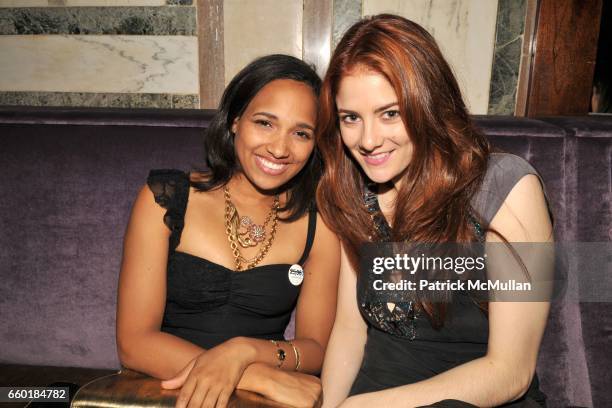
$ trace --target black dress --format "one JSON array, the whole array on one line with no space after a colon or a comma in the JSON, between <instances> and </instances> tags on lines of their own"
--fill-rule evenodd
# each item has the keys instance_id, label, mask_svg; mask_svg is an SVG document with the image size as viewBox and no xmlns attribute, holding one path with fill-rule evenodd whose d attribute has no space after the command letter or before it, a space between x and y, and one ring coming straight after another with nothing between
<instances>
[{"instance_id":1,"label":"black dress","mask_svg":"<svg viewBox=\"0 0 612 408\"><path fill-rule=\"evenodd\" d=\"M246 271L237 272L208 260L176 250L182 233L190 186L188 174L177 170L151 170L147 182L158 204L167 210L163 220L171 231L167 269L167 297L161 330L189 341L206 349L213 347L236 336L281 340L297 301L301 286L292 284L288 276L290 264L261 265ZM306 246L297 264L302 265L306 261L314 239L316 224L316 211L310 210Z\"/></svg>"},{"instance_id":2,"label":"black dress","mask_svg":"<svg viewBox=\"0 0 612 408\"><path fill-rule=\"evenodd\" d=\"M453 295L449 316L441 330L434 329L425 316L419 314L408 304L398 303L392 313L382 302L372 301L376 293L365 281L364 274L359 274L357 292L358 307L368 326L367 339L362 364L350 391L350 395L372 392L422 381L486 354L489 330L488 319L482 309L468 296L459 292ZM473 207L483 221L489 223L515 184L526 174L538 174L529 163L517 156L497 153L491 155L487 172L480 190L473 201ZM503 407L544 407L546 397L539 389L537 374L524 397ZM443 406L470 406L460 402Z\"/></svg>"}]
</instances>

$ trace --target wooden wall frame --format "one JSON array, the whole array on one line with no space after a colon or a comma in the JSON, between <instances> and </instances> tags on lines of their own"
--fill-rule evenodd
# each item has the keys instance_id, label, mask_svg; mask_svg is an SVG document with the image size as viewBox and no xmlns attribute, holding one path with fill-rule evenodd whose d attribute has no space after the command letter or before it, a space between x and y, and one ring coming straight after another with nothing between
<instances>
[{"instance_id":1,"label":"wooden wall frame","mask_svg":"<svg viewBox=\"0 0 612 408\"><path fill-rule=\"evenodd\" d=\"M200 109L216 109L219 103L224 90L225 84L224 41L224 25L223 0L197 0L198 37L199 81L200 105Z\"/></svg>"},{"instance_id":2,"label":"wooden wall frame","mask_svg":"<svg viewBox=\"0 0 612 408\"><path fill-rule=\"evenodd\" d=\"M593 77L596 57L602 6L602 0L528 0L524 42L515 114L519 116L584 115L589 111Z\"/></svg>"}]
</instances>

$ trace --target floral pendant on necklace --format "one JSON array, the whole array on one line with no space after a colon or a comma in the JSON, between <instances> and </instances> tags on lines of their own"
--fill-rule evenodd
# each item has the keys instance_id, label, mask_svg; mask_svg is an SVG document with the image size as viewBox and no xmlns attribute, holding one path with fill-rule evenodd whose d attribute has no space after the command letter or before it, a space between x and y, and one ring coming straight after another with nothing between
<instances>
[{"instance_id":1,"label":"floral pendant on necklace","mask_svg":"<svg viewBox=\"0 0 612 408\"><path fill-rule=\"evenodd\" d=\"M245 230L239 231L238 236L239 243L244 247L251 247L255 246L264 241L266 237L266 233L264 225L255 224L250 217L246 216L240 216L240 227Z\"/></svg>"}]
</instances>

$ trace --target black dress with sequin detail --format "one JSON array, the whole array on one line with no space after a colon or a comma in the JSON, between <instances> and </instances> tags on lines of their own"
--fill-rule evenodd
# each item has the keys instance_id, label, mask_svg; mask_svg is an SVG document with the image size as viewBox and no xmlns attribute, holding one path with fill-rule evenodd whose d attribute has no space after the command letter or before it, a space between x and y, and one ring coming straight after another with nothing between
<instances>
[{"instance_id":1,"label":"black dress with sequin detail","mask_svg":"<svg viewBox=\"0 0 612 408\"><path fill-rule=\"evenodd\" d=\"M167 296L161 330L208 349L236 336L244 336L265 339L283 339L283 335L299 296L301 285L295 286L289 281L288 272L291 264L278 264L262 265L245 271L237 272L203 258L176 250L180 241L190 188L188 174L178 170L151 170L147 182L158 204L167 210L163 220L171 231L167 268ZM314 239L316 224L316 213L313 209L309 215L306 246L301 257L296 263L302 265L306 261Z\"/></svg>"},{"instance_id":2,"label":"black dress with sequin detail","mask_svg":"<svg viewBox=\"0 0 612 408\"><path fill-rule=\"evenodd\" d=\"M350 391L350 395L372 392L422 381L486 354L489 330L487 315L467 293L455 292L447 311L447 317L441 329L434 329L427 318L416 310L410 302L396 304L391 312L384 301L376 302L376 292L365 281L366 274L359 274L357 285L357 300L359 309L368 326L367 339L361 366ZM523 176L537 173L529 163L515 155L496 153L490 156L488 169L480 189L472 201L473 210L486 225L474 224L477 237L492 219L511 190ZM539 379L535 376L525 396L514 402L503 406L507 407L546 406L545 396L539 389ZM365 203L371 214L378 233L378 240L383 240L390 235L388 225L378 210L378 205L373 203L371 196L366 188Z\"/></svg>"}]
</instances>

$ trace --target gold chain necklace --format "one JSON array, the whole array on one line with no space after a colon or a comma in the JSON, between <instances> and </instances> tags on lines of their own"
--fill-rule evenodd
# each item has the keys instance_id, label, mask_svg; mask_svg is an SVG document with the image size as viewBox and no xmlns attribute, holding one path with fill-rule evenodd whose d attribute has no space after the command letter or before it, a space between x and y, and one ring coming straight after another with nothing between
<instances>
[{"instance_id":1,"label":"gold chain necklace","mask_svg":"<svg viewBox=\"0 0 612 408\"><path fill-rule=\"evenodd\" d=\"M234 258L235 270L239 271L243 269L243 264L246 264L246 269L254 267L261 262L266 255L270 248L274 239L278 220L279 196L275 196L274 201L263 225L256 224L247 216L240 217L237 210L231 201L231 197L227 185L224 187L225 209L225 230ZM257 246L260 242L264 242L257 255L251 258L245 258L240 251L239 245L244 248ZM269 235L266 241L266 228L271 221L272 223Z\"/></svg>"}]
</instances>

